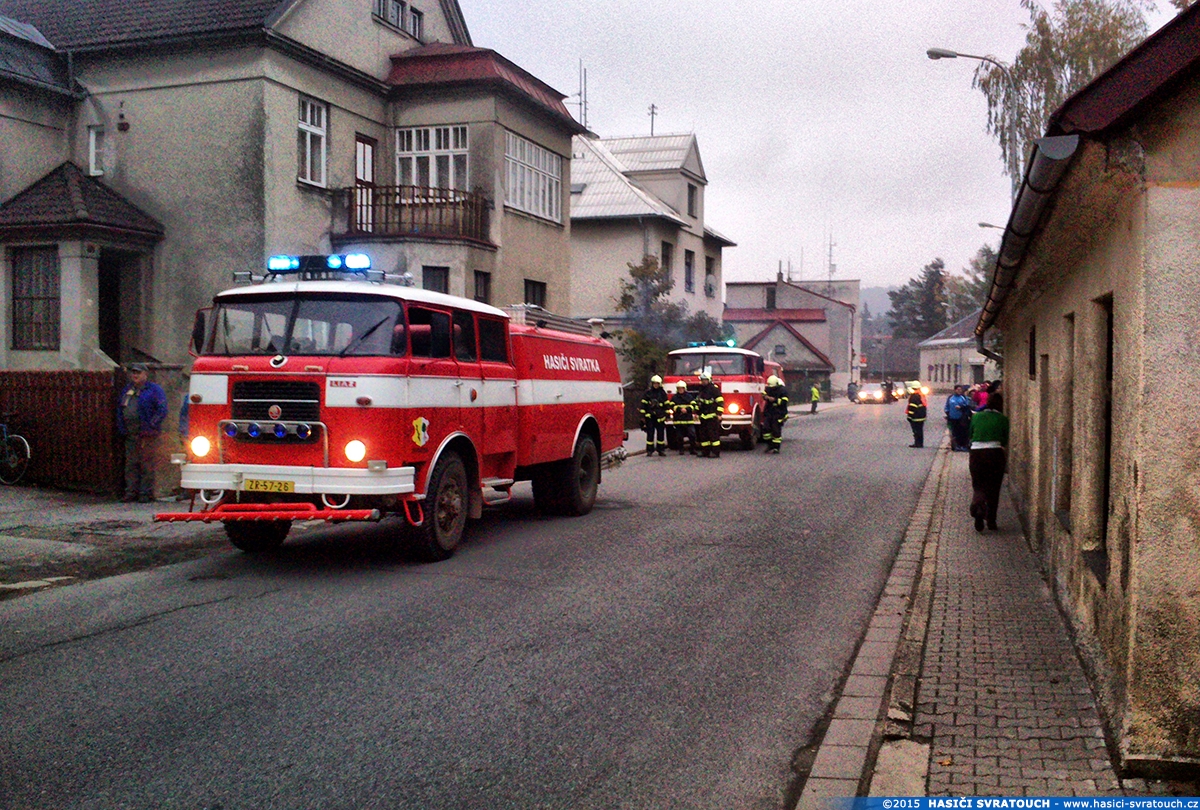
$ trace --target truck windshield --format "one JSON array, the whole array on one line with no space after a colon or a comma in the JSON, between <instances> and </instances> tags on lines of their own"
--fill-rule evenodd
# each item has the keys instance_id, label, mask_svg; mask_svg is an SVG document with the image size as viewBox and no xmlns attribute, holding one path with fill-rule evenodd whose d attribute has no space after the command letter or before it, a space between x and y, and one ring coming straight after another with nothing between
<instances>
[{"instance_id":1,"label":"truck windshield","mask_svg":"<svg viewBox=\"0 0 1200 810\"><path fill-rule=\"evenodd\" d=\"M399 301L371 296L286 295L277 297L256 295L243 298L226 298L218 302L213 313L213 326L206 353L214 355L383 355L404 353L403 316ZM401 335L393 348L393 333Z\"/></svg>"},{"instance_id":2,"label":"truck windshield","mask_svg":"<svg viewBox=\"0 0 1200 810\"><path fill-rule=\"evenodd\" d=\"M742 375L746 374L746 356L741 354L725 353L690 353L671 356L671 374L675 376L695 376L703 372L716 376Z\"/></svg>"}]
</instances>

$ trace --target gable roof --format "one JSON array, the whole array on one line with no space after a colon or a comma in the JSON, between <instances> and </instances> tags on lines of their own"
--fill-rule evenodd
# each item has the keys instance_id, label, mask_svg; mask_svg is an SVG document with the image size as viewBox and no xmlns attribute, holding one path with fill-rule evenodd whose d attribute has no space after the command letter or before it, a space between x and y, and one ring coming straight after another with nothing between
<instances>
[{"instance_id":1,"label":"gable roof","mask_svg":"<svg viewBox=\"0 0 1200 810\"><path fill-rule=\"evenodd\" d=\"M626 168L605 146L601 140L578 135L573 140L571 171L572 188L571 220L646 217L659 217L681 226L686 224L674 209L640 187L625 175Z\"/></svg>"},{"instance_id":2,"label":"gable roof","mask_svg":"<svg viewBox=\"0 0 1200 810\"><path fill-rule=\"evenodd\" d=\"M918 343L918 347L931 347L951 345L962 343L974 343L975 327L982 311L982 308L975 310L960 320Z\"/></svg>"},{"instance_id":3,"label":"gable roof","mask_svg":"<svg viewBox=\"0 0 1200 810\"><path fill-rule=\"evenodd\" d=\"M573 134L587 132L586 128L574 120L563 102L566 96L494 51L467 45L433 43L390 56L392 67L385 82L399 92L406 88L476 84L494 85L544 112Z\"/></svg>"},{"instance_id":4,"label":"gable roof","mask_svg":"<svg viewBox=\"0 0 1200 810\"><path fill-rule=\"evenodd\" d=\"M629 173L668 171L679 170L695 174L702 182L706 182L695 134L683 134L602 139L605 145L613 155L617 157Z\"/></svg>"},{"instance_id":5,"label":"gable roof","mask_svg":"<svg viewBox=\"0 0 1200 810\"><path fill-rule=\"evenodd\" d=\"M776 320L745 343L743 347L751 350L777 329L781 328L802 344L807 350L813 354L822 367L830 371L836 370L834 365L825 354L818 349L800 333L786 321ZM793 368L798 367L793 364Z\"/></svg>"},{"instance_id":6,"label":"gable roof","mask_svg":"<svg viewBox=\"0 0 1200 810\"><path fill-rule=\"evenodd\" d=\"M277 9L291 5L294 0L0 0L0 14L34 25L59 50L86 50L158 40L262 30Z\"/></svg>"},{"instance_id":7,"label":"gable roof","mask_svg":"<svg viewBox=\"0 0 1200 810\"><path fill-rule=\"evenodd\" d=\"M87 177L75 163L65 162L0 206L0 239L7 237L25 237L36 234L49 236L81 230L107 233L149 242L159 241L164 233L163 225L93 177Z\"/></svg>"}]
</instances>

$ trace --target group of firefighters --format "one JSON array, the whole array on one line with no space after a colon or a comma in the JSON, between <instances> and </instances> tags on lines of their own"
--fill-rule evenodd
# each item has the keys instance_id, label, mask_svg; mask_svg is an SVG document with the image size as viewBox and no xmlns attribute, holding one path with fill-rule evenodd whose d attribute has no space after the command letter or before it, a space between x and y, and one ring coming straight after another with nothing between
<instances>
[{"instance_id":1,"label":"group of firefighters","mask_svg":"<svg viewBox=\"0 0 1200 810\"><path fill-rule=\"evenodd\" d=\"M719 458L721 447L721 418L725 411L720 386L712 381L711 374L703 371L698 377L698 387L692 391L683 379L675 383L675 392L668 394L659 375L654 375L640 405L641 426L646 435L646 455L666 456L668 428L673 432L680 456L686 452L703 457ZM765 406L761 434L767 453L779 454L782 442L782 427L788 416L788 399L786 390L780 377L773 375L768 378L764 394Z\"/></svg>"}]
</instances>

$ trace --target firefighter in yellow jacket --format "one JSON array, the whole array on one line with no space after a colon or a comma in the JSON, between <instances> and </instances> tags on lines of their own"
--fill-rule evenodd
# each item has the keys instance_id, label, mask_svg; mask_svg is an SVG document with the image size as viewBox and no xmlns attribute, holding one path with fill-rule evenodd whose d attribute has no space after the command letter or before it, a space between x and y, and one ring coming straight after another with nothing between
<instances>
[{"instance_id":1,"label":"firefighter in yellow jacket","mask_svg":"<svg viewBox=\"0 0 1200 810\"><path fill-rule=\"evenodd\" d=\"M669 406L667 392L663 389L662 378L655 374L651 379L651 383L641 401L640 413L642 427L646 435L646 456L652 456L656 451L661 456L665 456L667 447L665 422Z\"/></svg>"},{"instance_id":2,"label":"firefighter in yellow jacket","mask_svg":"<svg viewBox=\"0 0 1200 810\"><path fill-rule=\"evenodd\" d=\"M699 376L700 386L697 394L696 405L700 421L698 432L701 456L719 458L720 454L720 420L724 413L724 402L720 387L712 381L711 374L702 372Z\"/></svg>"},{"instance_id":3,"label":"firefighter in yellow jacket","mask_svg":"<svg viewBox=\"0 0 1200 810\"><path fill-rule=\"evenodd\" d=\"M781 379L772 374L767 381L767 385L764 391L764 399L766 403L762 433L762 440L767 446L765 452L777 454L780 452L782 437L782 427L788 416L788 398L786 389Z\"/></svg>"}]
</instances>

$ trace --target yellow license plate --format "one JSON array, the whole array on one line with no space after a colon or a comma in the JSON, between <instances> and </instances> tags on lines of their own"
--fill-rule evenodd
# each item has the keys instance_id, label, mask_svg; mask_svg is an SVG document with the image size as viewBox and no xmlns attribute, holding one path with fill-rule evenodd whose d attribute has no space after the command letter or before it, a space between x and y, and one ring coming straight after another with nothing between
<instances>
[{"instance_id":1,"label":"yellow license plate","mask_svg":"<svg viewBox=\"0 0 1200 810\"><path fill-rule=\"evenodd\" d=\"M254 479L245 479L243 487L244 491L270 492L273 493L291 493L295 491L293 481L285 481Z\"/></svg>"}]
</instances>

